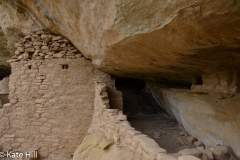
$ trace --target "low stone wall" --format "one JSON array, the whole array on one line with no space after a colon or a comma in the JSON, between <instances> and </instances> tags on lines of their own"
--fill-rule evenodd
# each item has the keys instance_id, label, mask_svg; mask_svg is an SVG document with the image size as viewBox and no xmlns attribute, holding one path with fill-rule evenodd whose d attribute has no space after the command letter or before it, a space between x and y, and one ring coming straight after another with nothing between
<instances>
[{"instance_id":1,"label":"low stone wall","mask_svg":"<svg viewBox=\"0 0 240 160\"><path fill-rule=\"evenodd\" d=\"M10 78L7 77L3 78L0 82L0 94L8 94L9 92L9 79Z\"/></svg>"},{"instance_id":2,"label":"low stone wall","mask_svg":"<svg viewBox=\"0 0 240 160\"><path fill-rule=\"evenodd\" d=\"M86 135L91 123L94 110L94 79L98 79L111 82L110 76L96 69L92 66L91 61L86 60L85 58L67 59L58 58L60 59L31 60L27 61L13 62L11 63L12 71L10 78L10 91L9 96L10 100L10 104L6 104L0 111L0 129L1 145L4 151L20 151L24 152L33 149L37 149L42 160L43 159L67 160L71 159L76 148Z\"/></svg>"},{"instance_id":3,"label":"low stone wall","mask_svg":"<svg viewBox=\"0 0 240 160\"><path fill-rule=\"evenodd\" d=\"M240 72L238 71L232 70L234 71L224 71L212 74L203 74L202 76L202 80L203 84L201 85L193 84L191 88L193 89L191 90L202 91L211 91L221 93L239 93L240 91Z\"/></svg>"},{"instance_id":4,"label":"low stone wall","mask_svg":"<svg viewBox=\"0 0 240 160\"><path fill-rule=\"evenodd\" d=\"M104 134L106 138L110 139L118 145L118 147L133 153L133 157L132 160L153 160L157 159L166 160L166 159L171 160L175 160L175 158L167 155L165 150L159 147L159 145L152 139L131 127L128 121L126 116L120 110L116 109L110 109L108 95L107 90L107 85L100 82L96 82L95 87L95 94L94 109L95 109L93 117L91 126L88 132L90 134L96 132L100 132Z\"/></svg>"}]
</instances>

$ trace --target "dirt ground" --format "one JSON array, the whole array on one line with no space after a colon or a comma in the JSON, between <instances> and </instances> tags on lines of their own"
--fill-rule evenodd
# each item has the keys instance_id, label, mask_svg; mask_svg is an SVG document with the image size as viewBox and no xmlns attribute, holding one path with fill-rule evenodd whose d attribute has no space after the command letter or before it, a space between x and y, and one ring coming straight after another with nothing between
<instances>
[{"instance_id":1,"label":"dirt ground","mask_svg":"<svg viewBox=\"0 0 240 160\"><path fill-rule=\"evenodd\" d=\"M183 149L190 148L194 148L194 146L189 142L188 141L186 136L180 136L180 132L184 131L182 127L178 125L175 121L163 113L161 114L156 114L148 115L140 114L128 115L128 120L132 126L133 127L137 130L142 132L142 133L147 135L158 143L160 147L165 149L169 153L176 153L181 150Z\"/></svg>"}]
</instances>

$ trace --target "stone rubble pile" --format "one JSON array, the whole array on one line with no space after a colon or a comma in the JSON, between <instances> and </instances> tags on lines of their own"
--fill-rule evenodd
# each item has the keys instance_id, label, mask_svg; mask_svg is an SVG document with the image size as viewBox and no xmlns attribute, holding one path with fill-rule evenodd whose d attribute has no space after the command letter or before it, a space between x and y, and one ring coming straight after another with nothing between
<instances>
[{"instance_id":1,"label":"stone rubble pile","mask_svg":"<svg viewBox=\"0 0 240 160\"><path fill-rule=\"evenodd\" d=\"M183 157L180 158L179 156L178 159L183 160L188 160L188 158L183 156L190 156L197 157L197 159L196 160L199 158L203 160L229 160L231 159L230 150L232 153L232 151L231 147L223 146L205 146L203 143L199 142L197 138L195 137L190 136L187 132L183 131L178 135L182 136L186 136L190 144L191 143L197 148L186 149L188 148L179 151L178 154L179 155ZM195 159L190 157L191 160L195 160Z\"/></svg>"},{"instance_id":2,"label":"stone rubble pile","mask_svg":"<svg viewBox=\"0 0 240 160\"><path fill-rule=\"evenodd\" d=\"M79 50L74 47L68 39L61 36L55 35L52 34L48 32L41 28L32 32L28 35L20 40L19 42L15 44L16 50L14 55L11 60L7 61L10 62L15 62L23 60L41 60L45 59L62 58L70 59L79 58L83 57Z\"/></svg>"}]
</instances>

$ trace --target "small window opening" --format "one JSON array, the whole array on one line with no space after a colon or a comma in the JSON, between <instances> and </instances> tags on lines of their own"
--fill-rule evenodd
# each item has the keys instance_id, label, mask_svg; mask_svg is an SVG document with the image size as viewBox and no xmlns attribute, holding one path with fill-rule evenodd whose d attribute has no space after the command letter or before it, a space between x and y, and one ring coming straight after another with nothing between
<instances>
[{"instance_id":1,"label":"small window opening","mask_svg":"<svg viewBox=\"0 0 240 160\"><path fill-rule=\"evenodd\" d=\"M193 83L195 85L203 85L203 82L202 77L195 77Z\"/></svg>"},{"instance_id":2,"label":"small window opening","mask_svg":"<svg viewBox=\"0 0 240 160\"><path fill-rule=\"evenodd\" d=\"M31 69L33 67L30 65L29 64L28 69Z\"/></svg>"},{"instance_id":3,"label":"small window opening","mask_svg":"<svg viewBox=\"0 0 240 160\"><path fill-rule=\"evenodd\" d=\"M62 69L68 69L69 67L69 66L65 64L66 65L62 65Z\"/></svg>"}]
</instances>

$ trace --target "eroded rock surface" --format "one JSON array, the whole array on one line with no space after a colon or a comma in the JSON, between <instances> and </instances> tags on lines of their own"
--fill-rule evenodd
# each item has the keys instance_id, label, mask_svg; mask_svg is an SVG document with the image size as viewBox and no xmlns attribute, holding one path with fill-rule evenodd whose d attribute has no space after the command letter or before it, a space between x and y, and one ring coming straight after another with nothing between
<instances>
[{"instance_id":1,"label":"eroded rock surface","mask_svg":"<svg viewBox=\"0 0 240 160\"><path fill-rule=\"evenodd\" d=\"M189 84L193 76L205 73L211 73L217 70L225 70L231 68L239 68L240 57L239 53L240 33L239 27L240 23L239 17L240 11L239 7L240 5L239 1L234 1L224 0L220 2L205 0L195 0L167 1L149 0L145 1L131 0L98 1L74 0L68 2L56 0L29 1L25 0L4 0L0 2L0 10L1 19L0 26L3 30L8 40L8 44L13 44L15 38L22 34L26 34L31 29L38 27L46 28L53 32L60 34L66 37L88 58L92 59L94 65L104 71L118 76L137 77L144 79L155 80L159 80L170 83L172 82Z\"/></svg>"},{"instance_id":2,"label":"eroded rock surface","mask_svg":"<svg viewBox=\"0 0 240 160\"><path fill-rule=\"evenodd\" d=\"M116 144L110 140L109 140L102 135L98 133L93 133L89 135L88 135L82 143L78 147L74 154L73 160L92 160L96 159L103 160L112 160L113 158L117 160L123 160L132 159L133 155L131 152L118 148Z\"/></svg>"}]
</instances>

